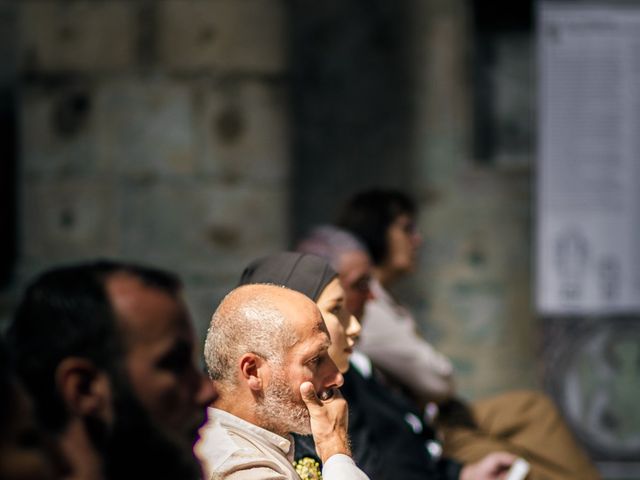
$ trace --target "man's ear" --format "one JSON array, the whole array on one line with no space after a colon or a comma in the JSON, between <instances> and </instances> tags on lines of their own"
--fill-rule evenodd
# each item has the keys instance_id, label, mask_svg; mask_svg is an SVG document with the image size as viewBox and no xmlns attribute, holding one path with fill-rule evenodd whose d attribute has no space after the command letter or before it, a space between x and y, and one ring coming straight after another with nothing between
<instances>
[{"instance_id":1,"label":"man's ear","mask_svg":"<svg viewBox=\"0 0 640 480\"><path fill-rule=\"evenodd\" d=\"M270 370L269 366L265 359L259 355L252 353L246 353L239 359L240 369L240 374L242 378L247 384L252 391L261 391L265 388L269 378Z\"/></svg>"},{"instance_id":2,"label":"man's ear","mask_svg":"<svg viewBox=\"0 0 640 480\"><path fill-rule=\"evenodd\" d=\"M98 417L110 423L113 421L113 414L111 384L108 375L102 370L96 367L92 361L81 357L69 357L61 361L55 372L55 379L58 390L69 412L73 415Z\"/></svg>"}]
</instances>

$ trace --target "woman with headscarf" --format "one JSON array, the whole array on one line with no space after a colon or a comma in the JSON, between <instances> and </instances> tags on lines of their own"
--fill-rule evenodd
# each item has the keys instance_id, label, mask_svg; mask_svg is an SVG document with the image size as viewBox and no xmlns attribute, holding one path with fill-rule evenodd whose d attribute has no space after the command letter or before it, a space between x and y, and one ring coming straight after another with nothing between
<instances>
[{"instance_id":1,"label":"woman with headscarf","mask_svg":"<svg viewBox=\"0 0 640 480\"><path fill-rule=\"evenodd\" d=\"M323 317L331 339L329 355L344 376L345 382L341 390L349 405L349 428L353 457L357 465L374 480L389 480L401 478L405 480L446 480L469 479L484 480L497 479L508 467L515 457L499 452L488 456L480 462L464 466L457 462L440 457L433 431L421 420L419 412L403 398L392 394L373 376L366 378L348 364L360 329L359 321L346 309L345 295L337 274L326 260L314 255L290 252L282 252L258 259L250 264L243 272L240 284L265 283L280 285L305 294L316 303ZM319 465L311 437L295 436L295 451L296 467L303 478L315 478Z\"/></svg>"}]
</instances>

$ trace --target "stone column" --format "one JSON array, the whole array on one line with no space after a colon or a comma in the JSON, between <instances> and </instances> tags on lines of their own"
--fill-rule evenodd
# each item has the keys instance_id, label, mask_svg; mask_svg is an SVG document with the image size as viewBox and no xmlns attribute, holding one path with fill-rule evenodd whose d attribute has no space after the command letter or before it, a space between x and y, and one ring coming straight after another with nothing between
<instances>
[{"instance_id":1,"label":"stone column","mask_svg":"<svg viewBox=\"0 0 640 480\"><path fill-rule=\"evenodd\" d=\"M472 13L469 2L461 0L415 1L414 42L414 72L416 107L413 153L415 185L421 207L420 227L425 238L418 278L414 282L413 302L425 334L440 349L452 358L456 366L458 387L463 395L474 398L517 387L536 387L534 352L536 346L535 319L531 308L530 287L530 195L528 174L516 175L493 166L482 166L474 160L472 150L473 113L473 80L471 76L471 57L473 50Z\"/></svg>"}]
</instances>

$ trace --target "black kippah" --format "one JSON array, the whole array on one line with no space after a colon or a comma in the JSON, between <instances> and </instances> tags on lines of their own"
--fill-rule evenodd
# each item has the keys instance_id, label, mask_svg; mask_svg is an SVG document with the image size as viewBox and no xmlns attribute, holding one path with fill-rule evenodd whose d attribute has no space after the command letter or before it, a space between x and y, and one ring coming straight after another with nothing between
<instances>
[{"instance_id":1,"label":"black kippah","mask_svg":"<svg viewBox=\"0 0 640 480\"><path fill-rule=\"evenodd\" d=\"M281 252L261 258L250 263L243 271L239 285L262 283L267 283L279 285L295 290L306 295L315 302L325 288L337 275L328 262L322 258L315 255L295 252Z\"/></svg>"}]
</instances>

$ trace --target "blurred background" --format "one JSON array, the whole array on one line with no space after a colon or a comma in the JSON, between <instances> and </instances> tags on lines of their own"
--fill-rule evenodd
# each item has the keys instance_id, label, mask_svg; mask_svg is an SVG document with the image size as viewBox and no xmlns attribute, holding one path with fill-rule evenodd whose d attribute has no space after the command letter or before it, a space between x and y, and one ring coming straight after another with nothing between
<instances>
[{"instance_id":1,"label":"blurred background","mask_svg":"<svg viewBox=\"0 0 640 480\"><path fill-rule=\"evenodd\" d=\"M425 239L419 271L400 290L430 340L455 361L460 391L470 400L517 387L546 390L555 398L580 439L610 478L640 478L640 322L632 315L541 316L534 309L536 134L536 20L534 0L516 2L477 0L183 0L0 0L0 280L0 321L5 324L26 282L45 267L77 259L107 256L154 264L178 272L186 284L186 296L201 336L217 303L236 283L245 264L255 257L290 247L314 224L333 220L341 204L356 191L371 186L396 187L413 194L421 207L419 227ZM590 403L596 402L603 421L590 422ZM580 371L579 385L568 383ZM602 401L602 391L617 392Z\"/></svg>"}]
</instances>

